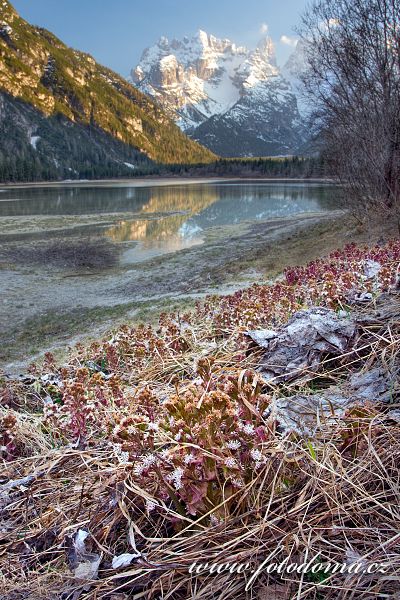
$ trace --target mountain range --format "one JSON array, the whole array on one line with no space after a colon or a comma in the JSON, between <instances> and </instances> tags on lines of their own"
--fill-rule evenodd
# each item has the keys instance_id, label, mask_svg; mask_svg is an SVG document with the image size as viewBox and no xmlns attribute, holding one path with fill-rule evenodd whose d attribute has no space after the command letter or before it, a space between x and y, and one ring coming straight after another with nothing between
<instances>
[{"instance_id":1,"label":"mountain range","mask_svg":"<svg viewBox=\"0 0 400 600\"><path fill-rule=\"evenodd\" d=\"M186 134L221 156L257 156L288 155L301 152L308 140L304 120L306 109L301 97L300 77L304 67L304 49L300 41L284 68L278 68L274 45L270 37L264 37L253 51L226 39L219 39L201 30L194 37L171 41L162 36L156 44L144 50L139 64L131 70L130 79L138 89L153 97Z\"/></svg>"},{"instance_id":2,"label":"mountain range","mask_svg":"<svg viewBox=\"0 0 400 600\"><path fill-rule=\"evenodd\" d=\"M186 136L157 103L111 70L99 64L88 54L69 48L49 31L31 25L20 17L8 0L0 0L0 181L132 175L133 169L145 171L156 163L207 163L217 159L214 154Z\"/></svg>"}]
</instances>

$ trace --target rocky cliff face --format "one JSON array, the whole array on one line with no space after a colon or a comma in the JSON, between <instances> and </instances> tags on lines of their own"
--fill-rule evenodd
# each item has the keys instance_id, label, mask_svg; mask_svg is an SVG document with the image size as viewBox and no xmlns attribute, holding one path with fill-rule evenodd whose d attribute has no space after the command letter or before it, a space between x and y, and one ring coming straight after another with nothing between
<instances>
[{"instance_id":1,"label":"rocky cliff face","mask_svg":"<svg viewBox=\"0 0 400 600\"><path fill-rule=\"evenodd\" d=\"M139 64L131 72L131 80L141 90L155 98L184 131L214 151L226 156L243 156L289 154L297 152L304 143L306 137L298 105L298 75L303 63L299 53L295 53L282 71L277 65L274 46L270 38L263 38L254 50L249 50L226 39L219 39L200 30L195 37L169 41L164 36L153 46L145 50Z\"/></svg>"},{"instance_id":2,"label":"rocky cliff face","mask_svg":"<svg viewBox=\"0 0 400 600\"><path fill-rule=\"evenodd\" d=\"M138 88L156 98L184 130L193 128L215 114L221 113L238 100L240 93L237 83L233 81L236 76L236 71L246 58L247 52L245 48L237 46L228 40L220 40L200 30L194 38L185 37L182 41L174 40L170 42L163 36L156 45L145 50L140 63L131 73L132 81Z\"/></svg>"}]
</instances>

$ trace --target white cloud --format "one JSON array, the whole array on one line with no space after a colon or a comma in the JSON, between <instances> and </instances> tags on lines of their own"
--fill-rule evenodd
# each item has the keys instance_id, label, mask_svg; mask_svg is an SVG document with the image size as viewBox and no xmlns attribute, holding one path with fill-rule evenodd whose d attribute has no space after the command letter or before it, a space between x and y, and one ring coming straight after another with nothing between
<instances>
[{"instance_id":1,"label":"white cloud","mask_svg":"<svg viewBox=\"0 0 400 600\"><path fill-rule=\"evenodd\" d=\"M284 44L289 46L294 47L297 45L298 39L298 38L293 37L285 35L282 35L280 39L280 42Z\"/></svg>"},{"instance_id":2,"label":"white cloud","mask_svg":"<svg viewBox=\"0 0 400 600\"><path fill-rule=\"evenodd\" d=\"M260 29L260 33L262 34L266 34L268 31L268 26L265 22L261 24Z\"/></svg>"}]
</instances>

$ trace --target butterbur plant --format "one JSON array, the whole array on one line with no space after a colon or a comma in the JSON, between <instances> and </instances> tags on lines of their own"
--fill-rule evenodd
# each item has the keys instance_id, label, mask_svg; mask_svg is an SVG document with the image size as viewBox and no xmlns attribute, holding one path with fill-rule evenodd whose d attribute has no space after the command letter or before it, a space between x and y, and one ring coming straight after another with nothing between
<instances>
[{"instance_id":1,"label":"butterbur plant","mask_svg":"<svg viewBox=\"0 0 400 600\"><path fill-rule=\"evenodd\" d=\"M198 373L202 373L203 383L178 389L162 403L146 388L135 399L135 413L122 417L117 413L112 429L113 450L119 462L127 464L132 470L132 475L138 484L164 500L171 500L178 512L184 511L193 516L206 513L231 496L253 478L255 470L262 468L267 459L264 447L271 433L262 417L270 398L261 394L257 376L251 371L236 373L221 379L212 375L212 362L203 358L198 367ZM229 509L229 502L224 507L225 511Z\"/></svg>"},{"instance_id":2,"label":"butterbur plant","mask_svg":"<svg viewBox=\"0 0 400 600\"><path fill-rule=\"evenodd\" d=\"M383 247L361 248L351 245L303 267L287 269L283 279L267 285L258 284L220 299L211 297L197 305L196 311L184 315L162 314L156 327L145 325L121 327L104 340L85 348L79 347L70 363L59 370L50 354L46 357L44 370L52 376L43 385L45 422L49 425L54 438L84 447L102 441L110 451L110 456L147 492L172 504L177 512L196 517L206 514L222 503L226 512L235 504L230 500L270 463L268 448L275 438L275 425L268 410L270 397L263 392L259 376L249 366L244 332L252 328L277 328L297 310L313 305L342 309L353 301L356 293L384 291L392 285L400 258L400 241L393 241ZM12 440L3 436L8 455L12 454ZM348 445L353 443L350 435Z\"/></svg>"},{"instance_id":3,"label":"butterbur plant","mask_svg":"<svg viewBox=\"0 0 400 600\"><path fill-rule=\"evenodd\" d=\"M7 460L12 460L16 455L17 449L15 437L17 424L17 420L14 414L8 411L0 417L0 452L1 450L0 458Z\"/></svg>"},{"instance_id":4,"label":"butterbur plant","mask_svg":"<svg viewBox=\"0 0 400 600\"><path fill-rule=\"evenodd\" d=\"M102 430L102 425L106 418L106 408L111 405L120 406L123 396L118 380L115 376L105 381L101 373L92 373L86 368L81 368L76 370L74 378L65 379L58 389L58 394L56 398L47 395L44 401L44 419L50 425L55 426L55 430L66 436L83 448L93 433L97 433Z\"/></svg>"},{"instance_id":5,"label":"butterbur plant","mask_svg":"<svg viewBox=\"0 0 400 600\"><path fill-rule=\"evenodd\" d=\"M254 401L258 402L260 411L264 409L269 399L260 395L255 397L253 387L247 401L245 397L249 390L235 396L235 386L231 381L226 383L226 390L205 391L192 387L173 397L165 404L166 420L163 425L178 443L172 447L169 458L174 470L167 475L174 483L177 494L192 515L209 511L231 496L237 489L242 487L253 477L255 469L260 468L266 459L263 445L269 436L269 431L263 420L249 409ZM225 506L225 511L229 509L229 501Z\"/></svg>"},{"instance_id":6,"label":"butterbur plant","mask_svg":"<svg viewBox=\"0 0 400 600\"><path fill-rule=\"evenodd\" d=\"M116 373L125 380L130 380L136 373L135 382L138 386L141 382L140 374L150 368L154 379L165 381L170 374L163 371L166 362L191 351L199 337L216 343L231 336L238 338L243 331L262 327L274 328L286 321L298 310L313 305L320 305L338 309L353 301L358 294L365 292L376 294L386 290L394 283L396 270L400 260L400 241L394 239L383 246L361 247L351 244L340 250L333 252L326 258L313 261L306 266L292 267L285 270L283 279L270 284L257 284L223 297L209 297L203 303L198 303L194 312L181 315L174 313L161 315L157 328L147 324L121 327L107 339L93 344L87 349L81 348L78 353L79 365L91 360L101 370L109 374Z\"/></svg>"},{"instance_id":7,"label":"butterbur plant","mask_svg":"<svg viewBox=\"0 0 400 600\"><path fill-rule=\"evenodd\" d=\"M395 281L395 273L400 260L400 240L393 240L383 246L361 247L349 243L344 249L333 252L326 258L313 261L305 266L287 268L284 272L284 280L270 285L255 284L232 295L206 302L198 314L205 318L211 318L217 335L225 335L238 329L272 327L285 321L298 309L312 305L321 305L336 309L353 300L357 295L364 292L375 293L386 291Z\"/></svg>"},{"instance_id":8,"label":"butterbur plant","mask_svg":"<svg viewBox=\"0 0 400 600\"><path fill-rule=\"evenodd\" d=\"M120 410L112 415L109 421L109 428L113 442L121 446L124 452L128 452L131 458L134 459L146 449L154 450L154 434L158 429L158 422L160 407L157 397L147 388L138 393L126 405L123 411Z\"/></svg>"},{"instance_id":9,"label":"butterbur plant","mask_svg":"<svg viewBox=\"0 0 400 600\"><path fill-rule=\"evenodd\" d=\"M351 246L304 266L290 269L277 281L252 286L225 297L209 297L188 314L162 314L157 325L124 325L87 347L76 347L61 368L50 354L41 366L31 367L29 379L16 382L3 381L0 390L0 457L10 482L28 476L29 485L17 487L7 508L12 517L9 573L20 573L18 552L29 547L20 541L24 531L33 550L23 564L30 587L37 574L40 584L48 574L52 592L60 579L67 594L71 591L71 574L65 564L65 554L56 550L81 527L93 544L85 548L95 557L105 554L87 592L88 598L111 594L113 583L127 593L192 597L197 578L185 575L189 562L218 557L219 564L232 559L255 564L264 548L283 546L289 556L308 554L311 539L316 556L321 549L341 563L351 543L361 555L376 551L376 536L392 551L399 502L397 461L400 439L396 412L380 407L378 402L346 405L340 399L359 383L367 380L368 389L387 389L386 376L393 375L391 399L397 399L396 371L398 358L397 294L393 286L400 257L400 241L372 248ZM340 317L355 317L357 328L353 348L342 357L324 361L310 378L265 383L256 367L269 359L249 346L249 330L266 329L277 331L296 311L318 305L332 308ZM227 571L220 586L232 598L248 596ZM317 425L312 436L290 425L304 413L306 425L315 413ZM332 391L340 400L341 413L319 409L320 397L329 403ZM371 577L362 577L354 590L385 592ZM388 323L373 300L386 289ZM149 580L146 557L169 570L153 569ZM136 539L142 558L130 563ZM16 413L22 405L34 408L30 414ZM215 591L206 584L205 595L211 597ZM41 550L39 539L51 540ZM356 318L360 312L368 316L366 321ZM300 587L309 583L299 575ZM110 566L121 571L111 576ZM254 586L255 596L265 591ZM344 577L339 589L347 589ZM59 540L53 545L55 531Z\"/></svg>"}]
</instances>

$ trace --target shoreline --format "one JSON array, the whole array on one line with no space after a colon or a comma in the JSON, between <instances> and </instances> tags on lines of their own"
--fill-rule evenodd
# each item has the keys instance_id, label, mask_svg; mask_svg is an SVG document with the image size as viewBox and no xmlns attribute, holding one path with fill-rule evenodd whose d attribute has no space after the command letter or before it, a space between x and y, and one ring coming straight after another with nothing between
<instances>
[{"instance_id":1,"label":"shoreline","mask_svg":"<svg viewBox=\"0 0 400 600\"><path fill-rule=\"evenodd\" d=\"M23 369L33 360L37 360L49 349L65 353L69 345L98 338L121 323L156 320L159 314L175 304L184 310L193 306L196 300L209 295L224 295L258 282L270 282L288 267L309 262L351 242L370 243L380 238L383 230L390 232L391 223L373 224L373 231L366 231L354 222L347 210L339 209L331 212L299 213L295 215L212 227L208 230L203 243L161 255L152 256L136 263L122 264L118 262L119 253L129 246L107 241L98 242L95 234L86 233L95 266L79 269L70 257L71 251L81 252L79 244L68 235L72 225L68 220L43 244L33 236L29 228L38 226L31 222L24 236L24 249L16 239L4 240L3 251L0 255L0 280L3 291L3 302L0 314L0 363L7 372ZM111 180L80 180L10 184L0 187L4 191L14 189L72 187L122 187L180 186L202 184L272 183L281 184L335 186L335 182L326 178L231 178L154 177ZM70 252L66 254L65 264L53 259L68 247ZM109 221L95 217L100 230ZM92 221L86 219L82 227L93 227Z\"/></svg>"},{"instance_id":2,"label":"shoreline","mask_svg":"<svg viewBox=\"0 0 400 600\"><path fill-rule=\"evenodd\" d=\"M289 217L217 227L209 231L203 244L147 260L124 268L113 267L91 274L66 271L53 271L37 264L31 271L10 269L0 270L4 288L8 294L3 299L3 318L0 314L0 340L2 369L9 373L22 369L49 349L65 350L69 345L98 337L121 323L155 319L172 305L180 305L183 310L208 295L222 295L231 293L260 281L269 281L282 272L284 268L302 260L312 260L317 254L315 247L315 236L328 236L321 241L322 251L329 251L338 245L332 236L344 214L341 210L330 213L310 213ZM33 245L30 252L36 252Z\"/></svg>"},{"instance_id":3,"label":"shoreline","mask_svg":"<svg viewBox=\"0 0 400 600\"><path fill-rule=\"evenodd\" d=\"M346 210L337 210L330 213L314 213L221 227L210 230L203 244L147 260L122 269L112 267L92 273L50 270L44 266L31 270L0 269L3 282L1 287L8 292L3 299L3 315L0 319L0 361L2 370L12 376L24 372L30 363L41 360L46 351L53 352L62 359L77 342L87 344L98 339L123 324L156 323L160 313L173 310L184 311L193 309L197 300L210 296L231 294L257 283L269 283L281 275L286 267L306 264L352 242L369 246L381 239L383 231L387 237L397 237L396 228L389 222L375 222L369 230L356 223Z\"/></svg>"},{"instance_id":4,"label":"shoreline","mask_svg":"<svg viewBox=\"0 0 400 600\"><path fill-rule=\"evenodd\" d=\"M250 181L274 183L317 183L333 185L340 185L339 182L331 178L307 178L257 177L252 175L251 177L195 177L155 176L132 178L108 179L94 179L92 180L84 179L35 182L16 182L0 183L0 188L14 189L36 187L42 187L77 186L94 186L99 187L111 185L123 185L126 187L142 187L153 186L176 185L193 185L199 183L222 183L231 181L238 182L242 181L246 182Z\"/></svg>"}]
</instances>

